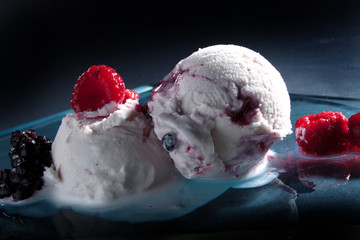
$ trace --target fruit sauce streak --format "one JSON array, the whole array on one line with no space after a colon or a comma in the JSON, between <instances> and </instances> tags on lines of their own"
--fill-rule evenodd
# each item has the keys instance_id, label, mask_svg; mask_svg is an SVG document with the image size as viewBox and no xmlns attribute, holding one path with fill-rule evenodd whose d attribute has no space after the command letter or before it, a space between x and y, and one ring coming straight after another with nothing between
<instances>
[{"instance_id":1,"label":"fruit sauce streak","mask_svg":"<svg viewBox=\"0 0 360 240\"><path fill-rule=\"evenodd\" d=\"M189 73L190 76L194 78L202 78L209 81L214 82L215 80L204 75L198 74L194 72L190 74L190 71L195 68L204 66L204 64L198 64L200 65L196 65L190 66L186 68L182 68L178 66L169 74L155 86L152 95L163 92L166 92L174 86L172 85L179 84L180 80L181 80L184 73Z\"/></svg>"},{"instance_id":2,"label":"fruit sauce streak","mask_svg":"<svg viewBox=\"0 0 360 240\"><path fill-rule=\"evenodd\" d=\"M234 110L234 106L229 106L225 111L226 115L230 117L232 121L233 122L240 125L247 125L253 122L253 117L258 113L260 105L259 101L249 96L244 96L241 92L241 87L237 86L238 90L238 94L237 99L239 100L243 100L243 104L240 109L236 110Z\"/></svg>"},{"instance_id":3,"label":"fruit sauce streak","mask_svg":"<svg viewBox=\"0 0 360 240\"><path fill-rule=\"evenodd\" d=\"M84 169L87 174L89 175L93 175L94 174L90 169L86 168Z\"/></svg>"}]
</instances>

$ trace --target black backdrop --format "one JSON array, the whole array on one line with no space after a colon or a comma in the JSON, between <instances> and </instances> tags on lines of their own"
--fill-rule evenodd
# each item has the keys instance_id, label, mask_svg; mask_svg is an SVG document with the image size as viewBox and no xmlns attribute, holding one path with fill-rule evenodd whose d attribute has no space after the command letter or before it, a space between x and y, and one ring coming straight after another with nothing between
<instances>
[{"instance_id":1,"label":"black backdrop","mask_svg":"<svg viewBox=\"0 0 360 240\"><path fill-rule=\"evenodd\" d=\"M0 131L11 127L70 108L69 102L74 84L78 76L92 64L107 64L116 69L122 76L128 88L157 82L172 69L177 62L199 48L218 43L232 43L249 47L259 52L271 61L281 72L288 86L290 92L310 94L357 97L360 84L360 49L359 4L355 1L189 1L133 1L35 0L0 0L0 77L1 81L0 96L1 106Z\"/></svg>"}]
</instances>

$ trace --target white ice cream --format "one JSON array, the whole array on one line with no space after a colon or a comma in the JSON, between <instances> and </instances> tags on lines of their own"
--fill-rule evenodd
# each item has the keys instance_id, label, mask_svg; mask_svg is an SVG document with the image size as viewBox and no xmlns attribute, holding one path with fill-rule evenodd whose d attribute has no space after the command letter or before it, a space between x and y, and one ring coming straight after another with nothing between
<instances>
[{"instance_id":1,"label":"white ice cream","mask_svg":"<svg viewBox=\"0 0 360 240\"><path fill-rule=\"evenodd\" d=\"M154 130L160 140L165 134L169 133L175 136L177 140L174 150L169 153L174 161L176 167L186 178L245 178L260 165L266 165L268 151L274 142L291 133L290 110L290 100L286 86L279 72L261 55L249 49L233 45L217 45L201 49L178 63L172 71L154 88L153 97L148 103L149 110L154 122Z\"/></svg>"},{"instance_id":2,"label":"white ice cream","mask_svg":"<svg viewBox=\"0 0 360 240\"><path fill-rule=\"evenodd\" d=\"M105 118L98 118L90 119L79 117L74 113L67 115L63 120L52 146L52 153L58 181L55 185L55 192L64 197L91 203L105 203L135 193L149 189L164 182L172 172L173 164L167 152L162 148L161 143L154 134L151 119L136 111L137 101L128 99L125 104L119 105L119 109Z\"/></svg>"}]
</instances>

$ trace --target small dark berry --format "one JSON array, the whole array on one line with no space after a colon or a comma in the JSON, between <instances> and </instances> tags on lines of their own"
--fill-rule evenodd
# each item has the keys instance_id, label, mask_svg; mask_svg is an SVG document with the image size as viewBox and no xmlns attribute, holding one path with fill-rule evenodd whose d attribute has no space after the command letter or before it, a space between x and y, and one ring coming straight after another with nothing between
<instances>
[{"instance_id":1,"label":"small dark berry","mask_svg":"<svg viewBox=\"0 0 360 240\"><path fill-rule=\"evenodd\" d=\"M19 156L15 150L16 149L12 148L9 153L10 161L11 161L11 165L13 168L16 167L23 165L25 161L25 159ZM15 151L12 151L13 150Z\"/></svg>"},{"instance_id":2,"label":"small dark berry","mask_svg":"<svg viewBox=\"0 0 360 240\"><path fill-rule=\"evenodd\" d=\"M8 154L12 164L13 161L15 161L19 158L19 154L17 152L15 148L11 148Z\"/></svg>"},{"instance_id":3,"label":"small dark berry","mask_svg":"<svg viewBox=\"0 0 360 240\"><path fill-rule=\"evenodd\" d=\"M32 196L33 192L33 190L25 189L21 187L19 187L19 188L15 190L12 194L12 196L15 202L16 201L23 200Z\"/></svg>"},{"instance_id":4,"label":"small dark berry","mask_svg":"<svg viewBox=\"0 0 360 240\"><path fill-rule=\"evenodd\" d=\"M41 159L43 166L49 167L51 166L53 162L52 160L52 156L50 151L43 151L45 152L41 155Z\"/></svg>"},{"instance_id":5,"label":"small dark berry","mask_svg":"<svg viewBox=\"0 0 360 240\"><path fill-rule=\"evenodd\" d=\"M23 179L19 182L21 183L19 183L22 188L27 189L32 188L33 186L33 184L31 180L26 178Z\"/></svg>"},{"instance_id":6,"label":"small dark berry","mask_svg":"<svg viewBox=\"0 0 360 240\"><path fill-rule=\"evenodd\" d=\"M10 179L11 185L15 187L20 183L22 179L21 175L17 173L18 171L17 169L19 168L13 168L10 173Z\"/></svg>"},{"instance_id":7,"label":"small dark berry","mask_svg":"<svg viewBox=\"0 0 360 240\"><path fill-rule=\"evenodd\" d=\"M32 157L35 151L35 140L27 141L29 139L26 139L26 141L20 142L18 148L18 152L21 157Z\"/></svg>"},{"instance_id":8,"label":"small dark berry","mask_svg":"<svg viewBox=\"0 0 360 240\"><path fill-rule=\"evenodd\" d=\"M24 167L26 165L26 161L24 161L24 159L19 157L19 158L14 159L11 161L11 165L13 168L20 167Z\"/></svg>"},{"instance_id":9,"label":"small dark berry","mask_svg":"<svg viewBox=\"0 0 360 240\"><path fill-rule=\"evenodd\" d=\"M23 142L21 145L20 143L19 149L19 153L21 157L26 157L27 155L27 148L25 144Z\"/></svg>"},{"instance_id":10,"label":"small dark berry","mask_svg":"<svg viewBox=\"0 0 360 240\"><path fill-rule=\"evenodd\" d=\"M4 184L0 184L0 198L2 198L9 197L11 194L10 188L8 184L2 183Z\"/></svg>"},{"instance_id":11,"label":"small dark berry","mask_svg":"<svg viewBox=\"0 0 360 240\"><path fill-rule=\"evenodd\" d=\"M14 131L13 131L11 135L10 144L14 147L16 147L19 141L19 136L20 138L21 132L18 130Z\"/></svg>"},{"instance_id":12,"label":"small dark berry","mask_svg":"<svg viewBox=\"0 0 360 240\"><path fill-rule=\"evenodd\" d=\"M29 129L25 131L24 134L33 139L36 139L37 137L36 131L32 129Z\"/></svg>"},{"instance_id":13,"label":"small dark berry","mask_svg":"<svg viewBox=\"0 0 360 240\"><path fill-rule=\"evenodd\" d=\"M0 172L0 184L9 183L10 179L10 174L11 170L9 169L1 169Z\"/></svg>"},{"instance_id":14,"label":"small dark berry","mask_svg":"<svg viewBox=\"0 0 360 240\"><path fill-rule=\"evenodd\" d=\"M8 155L9 155L10 158L13 158L14 155L18 155L16 148L12 147L9 151Z\"/></svg>"},{"instance_id":15,"label":"small dark berry","mask_svg":"<svg viewBox=\"0 0 360 240\"><path fill-rule=\"evenodd\" d=\"M16 172L17 175L22 176L26 176L27 174L26 168L21 167L17 167L15 168L14 168Z\"/></svg>"},{"instance_id":16,"label":"small dark berry","mask_svg":"<svg viewBox=\"0 0 360 240\"><path fill-rule=\"evenodd\" d=\"M34 140L31 136L27 135L25 132L21 132L19 136L18 137L18 144L23 143L30 142Z\"/></svg>"},{"instance_id":17,"label":"small dark berry","mask_svg":"<svg viewBox=\"0 0 360 240\"><path fill-rule=\"evenodd\" d=\"M44 136L38 136L36 139L37 146L44 149L45 150L51 151L51 149L52 141L48 138Z\"/></svg>"},{"instance_id":18,"label":"small dark berry","mask_svg":"<svg viewBox=\"0 0 360 240\"><path fill-rule=\"evenodd\" d=\"M168 133L164 135L162 139L162 144L165 150L169 152L173 151L175 148L177 142L175 134L169 133Z\"/></svg>"},{"instance_id":19,"label":"small dark berry","mask_svg":"<svg viewBox=\"0 0 360 240\"><path fill-rule=\"evenodd\" d=\"M43 165L39 165L35 167L28 170L26 171L30 174L25 175L32 178L35 179L40 177L43 176L44 168L44 166Z\"/></svg>"}]
</instances>

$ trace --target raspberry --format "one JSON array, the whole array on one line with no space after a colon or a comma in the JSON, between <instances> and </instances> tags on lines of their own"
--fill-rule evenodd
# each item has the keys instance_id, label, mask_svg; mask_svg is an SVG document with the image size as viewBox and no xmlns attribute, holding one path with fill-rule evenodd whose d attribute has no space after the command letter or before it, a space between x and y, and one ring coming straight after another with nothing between
<instances>
[{"instance_id":1,"label":"raspberry","mask_svg":"<svg viewBox=\"0 0 360 240\"><path fill-rule=\"evenodd\" d=\"M125 92L125 96L124 103L125 103L127 99L138 100L139 98L139 94L136 92L129 89L126 89ZM137 104L135 108L135 111L143 113L145 116L147 113L147 109L141 105L139 104Z\"/></svg>"},{"instance_id":2,"label":"raspberry","mask_svg":"<svg viewBox=\"0 0 360 240\"><path fill-rule=\"evenodd\" d=\"M299 146L303 152L307 154L324 155L348 152L350 147L349 139L348 141L349 135L348 120L343 114L339 112L326 111L313 115L307 115L300 118L296 121L295 126L295 135L296 141Z\"/></svg>"},{"instance_id":3,"label":"raspberry","mask_svg":"<svg viewBox=\"0 0 360 240\"><path fill-rule=\"evenodd\" d=\"M136 92L129 89L125 89L125 97L123 103L124 101L124 104L127 99L138 100L139 98L139 94Z\"/></svg>"},{"instance_id":4,"label":"raspberry","mask_svg":"<svg viewBox=\"0 0 360 240\"><path fill-rule=\"evenodd\" d=\"M78 78L77 82L74 87L71 102L70 102L73 109L76 113L87 111L95 111L101 108L107 104L113 101L117 103L122 103L125 97L125 86L123 81L121 77L113 68L103 65L96 66L92 66Z\"/></svg>"},{"instance_id":5,"label":"raspberry","mask_svg":"<svg viewBox=\"0 0 360 240\"><path fill-rule=\"evenodd\" d=\"M355 147L360 148L360 112L356 114L355 114L350 117L348 122L350 139L350 143L355 146Z\"/></svg>"}]
</instances>

